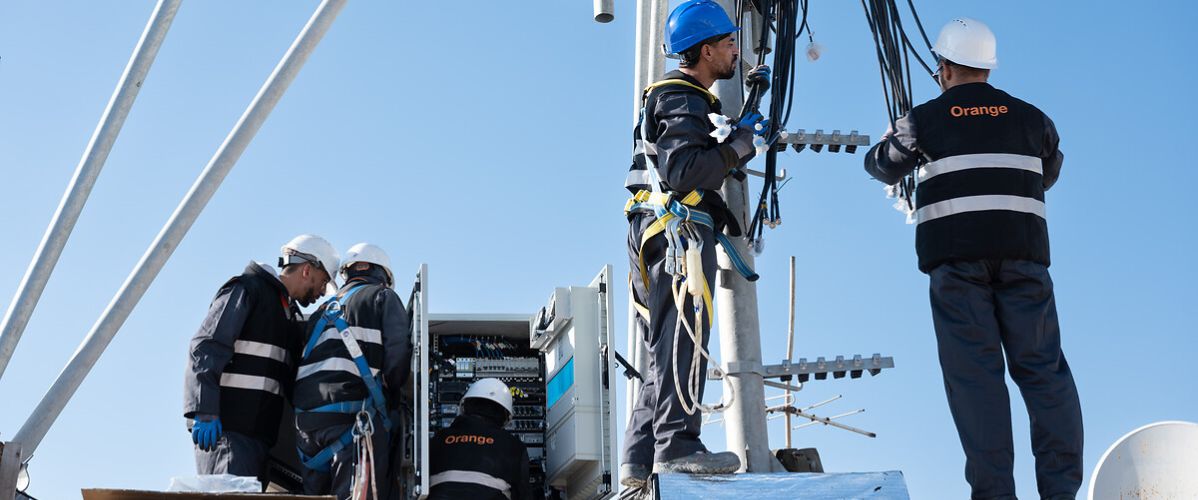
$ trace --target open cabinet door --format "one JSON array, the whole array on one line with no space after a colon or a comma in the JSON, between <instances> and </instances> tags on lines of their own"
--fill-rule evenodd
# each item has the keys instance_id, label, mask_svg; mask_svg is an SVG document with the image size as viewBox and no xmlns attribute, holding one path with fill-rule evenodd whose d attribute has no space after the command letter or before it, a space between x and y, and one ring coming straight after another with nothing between
<instances>
[{"instance_id":1,"label":"open cabinet door","mask_svg":"<svg viewBox=\"0 0 1198 500\"><path fill-rule=\"evenodd\" d=\"M611 267L607 265L588 286L559 288L551 295L549 303L538 316L532 335L532 345L545 353L546 393L546 480L551 487L564 491L567 500L605 499L614 496L615 427L612 421L614 413L614 385L611 379L612 363L610 351L612 330L610 283Z\"/></svg>"},{"instance_id":2,"label":"open cabinet door","mask_svg":"<svg viewBox=\"0 0 1198 500\"><path fill-rule=\"evenodd\" d=\"M413 413L405 419L410 453L410 467L406 467L404 474L404 490L408 499L418 500L426 498L429 493L429 452L428 447L430 403L429 363L428 290L428 273L427 264L422 264L419 268L413 290L409 300L409 315L411 319L413 355L412 360L412 373L410 390L412 395L411 409Z\"/></svg>"}]
</instances>

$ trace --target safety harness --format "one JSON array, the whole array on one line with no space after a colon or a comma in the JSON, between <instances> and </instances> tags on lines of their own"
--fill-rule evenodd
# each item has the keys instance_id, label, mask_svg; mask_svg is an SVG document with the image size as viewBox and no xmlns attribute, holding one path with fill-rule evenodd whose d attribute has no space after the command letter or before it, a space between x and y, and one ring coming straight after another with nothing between
<instances>
[{"instance_id":1,"label":"safety harness","mask_svg":"<svg viewBox=\"0 0 1198 500\"><path fill-rule=\"evenodd\" d=\"M379 380L373 375L360 345L353 336L344 318L342 306L353 295L367 285L361 284L329 299L325 304L323 312L317 321L303 353L303 360L307 358L317 345L322 334L331 326L335 328L368 391L367 399L357 401L336 402L309 409L295 409L299 413L335 413L356 415L355 423L336 441L314 455L308 456L302 450L298 450L301 461L306 468L321 472L329 472L331 462L335 455L350 444L359 442L359 458L370 458L365 462L358 462L359 466L364 464L372 465L373 461L371 442L374 427L372 418L378 418L386 429L392 429L392 423L388 416L386 401ZM370 457L361 457L365 451ZM372 467L359 467L369 471Z\"/></svg>"},{"instance_id":2,"label":"safety harness","mask_svg":"<svg viewBox=\"0 0 1198 500\"><path fill-rule=\"evenodd\" d=\"M660 235L666 239L665 272L672 276L671 290L678 313L673 346L675 388L684 410L690 415L699 410L717 411L730 405L731 401L713 406L702 405L698 396L703 383L703 357L711 362L711 357L702 346L704 331L701 324L705 315L709 325L715 322L712 295L703 272L702 259L703 239L697 226L702 226L712 230L719 245L723 246L731 262L741 276L750 281L756 281L759 277L747 264L727 236L718 230L712 216L696 208L704 196L703 190L694 190L680 198L676 193L664 193L661 188L662 182L655 165L656 145L649 140L646 122L647 113L644 105L641 110L640 132L645 164L650 181L651 190L640 190L624 205L626 217L635 212L650 212L657 218L642 234L638 247L639 274L646 289L650 286L647 266L644 259L644 250L647 242ZM677 360L679 338L684 328L694 345L693 355L689 363L691 368L689 380L680 380ZM646 88L643 95L643 104L654 89L669 85L681 85L701 91L713 105L718 99L706 89L681 79L667 79L655 83ZM683 310L688 294L695 298L693 327ZM634 308L649 322L650 310L634 299ZM688 405L686 395L694 402L694 406ZM684 384L689 394L683 395Z\"/></svg>"}]
</instances>

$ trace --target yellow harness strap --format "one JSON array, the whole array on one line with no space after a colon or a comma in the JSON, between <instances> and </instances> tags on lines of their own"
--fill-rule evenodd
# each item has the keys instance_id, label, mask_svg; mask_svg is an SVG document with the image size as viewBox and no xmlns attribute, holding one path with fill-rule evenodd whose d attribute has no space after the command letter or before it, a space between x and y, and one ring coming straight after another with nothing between
<instances>
[{"instance_id":1,"label":"yellow harness strap","mask_svg":"<svg viewBox=\"0 0 1198 500\"><path fill-rule=\"evenodd\" d=\"M673 213L668 212L663 216L656 220L642 235L638 251L639 271L646 290L650 287L646 264L643 258L643 248L648 241L664 232L669 222L676 217ZM655 194L646 190L641 190L627 202L625 209L626 215L634 204L643 203L648 203L653 205L668 206L674 195L667 193L661 193ZM704 299L710 322L714 325L714 312L712 295L707 283L700 270L695 277L702 280L704 287ZM684 205L692 207L697 205L702 199L702 193L696 189L678 201ZM649 310L643 305L638 303L634 300L639 312L649 321Z\"/></svg>"},{"instance_id":2,"label":"yellow harness strap","mask_svg":"<svg viewBox=\"0 0 1198 500\"><path fill-rule=\"evenodd\" d=\"M650 288L646 264L643 259L643 248L647 241L660 234L665 230L669 221L677 217L670 213L666 215L656 221L646 230L641 239L638 259L642 281L646 289ZM626 217L634 205L645 203L658 206L668 206L674 195L666 193L655 194L647 190L641 190L627 202L624 210ZM707 89L683 79L665 79L651 84L644 89L643 95L647 96L650 92L657 88L669 85L682 85L698 91L712 104L718 102L718 98ZM714 323L714 310L712 306L713 302L709 289L700 269L697 278L703 280L704 290L704 299L709 318L709 322ZM695 206L702 200L702 193L696 190L691 192L680 201L684 206ZM650 316L649 308L633 299L635 310L649 322ZM630 289L632 276L630 272Z\"/></svg>"},{"instance_id":3,"label":"yellow harness strap","mask_svg":"<svg viewBox=\"0 0 1198 500\"><path fill-rule=\"evenodd\" d=\"M707 89L682 79L665 79L651 84L645 88L644 95L646 95L656 88L668 85L681 85L689 87L699 91L705 95L709 102L713 104L718 101L718 98Z\"/></svg>"}]
</instances>

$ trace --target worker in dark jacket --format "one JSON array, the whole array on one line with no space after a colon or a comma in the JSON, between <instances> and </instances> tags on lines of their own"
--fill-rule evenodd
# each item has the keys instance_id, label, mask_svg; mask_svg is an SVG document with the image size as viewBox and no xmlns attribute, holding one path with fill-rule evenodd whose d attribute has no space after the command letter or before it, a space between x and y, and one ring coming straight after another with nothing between
<instances>
[{"instance_id":1,"label":"worker in dark jacket","mask_svg":"<svg viewBox=\"0 0 1198 500\"><path fill-rule=\"evenodd\" d=\"M1077 390L1061 347L1053 284L1048 271L1050 261L1044 194L1057 180L1063 160L1054 123L1037 108L987 84L989 70L997 66L995 37L982 22L962 17L945 25L933 50L939 58L938 80L943 95L909 111L867 155L864 168L875 178L890 185L919 168L915 203L916 243L920 269L929 275L933 319L948 402L966 455L966 478L971 485L973 498L1015 498L1012 433L1004 365L1019 388L1030 416L1032 442L1040 497L1047 499L1074 498L1082 480L1083 422Z\"/></svg>"},{"instance_id":2,"label":"worker in dark jacket","mask_svg":"<svg viewBox=\"0 0 1198 500\"><path fill-rule=\"evenodd\" d=\"M447 427L436 432L430 444L430 500L527 500L531 498L529 475L529 456L524 442L503 428L513 415L513 399L508 386L498 379L486 378L473 383L462 398L458 417Z\"/></svg>"},{"instance_id":3,"label":"worker in dark jacket","mask_svg":"<svg viewBox=\"0 0 1198 500\"><path fill-rule=\"evenodd\" d=\"M270 265L251 262L242 274L229 280L221 288L212 302L207 316L192 340L184 386L184 417L189 419L196 454L197 472L201 474L228 474L263 478L269 451L277 438L285 398L289 397L303 335L298 306L312 304L329 289L338 265L337 254L328 242L318 236L300 235L282 247L278 273Z\"/></svg>"},{"instance_id":4,"label":"worker in dark jacket","mask_svg":"<svg viewBox=\"0 0 1198 500\"><path fill-rule=\"evenodd\" d=\"M755 156L754 134L763 117L751 112L721 141L710 135L717 129L708 114L721 112L720 101L708 90L718 80L734 78L738 62L738 46L733 35L738 30L721 7L711 0L694 0L678 5L667 20L667 49L680 58L680 68L645 90L641 121L634 131L633 163L624 185L634 196L626 209L630 226L628 238L633 298L637 309L637 328L649 354L649 367L626 430L620 483L633 489L643 486L650 470L691 473L728 473L739 469L740 461L734 452L709 453L700 440L702 386L676 389L676 380L689 381L695 343L684 329L676 348L674 338L679 319L688 322L687 328L700 336L704 352L709 344L713 311L710 296L716 272L716 233L727 226L729 235L739 236L739 228L718 193L726 176ZM714 222L711 226L686 223L685 234L661 232L657 214L664 207L681 203L686 214L707 214ZM676 306L674 285L685 276L697 293L686 293L681 308ZM694 269L680 270L675 257L689 250L697 254ZM745 76L748 82L768 82L769 69L762 65ZM697 300L704 311L697 320L693 312ZM679 309L686 312L680 319Z\"/></svg>"},{"instance_id":5,"label":"worker in dark jacket","mask_svg":"<svg viewBox=\"0 0 1198 500\"><path fill-rule=\"evenodd\" d=\"M374 478L364 484L376 484L379 489L366 497L388 498L393 481L389 472L393 432L398 430L400 393L411 372L410 320L406 309L393 287L394 283L389 256L380 248L370 243L360 243L347 250L341 272L345 282L336 295L318 309L311 317L301 363L296 376L294 404L296 411L297 443L305 466L304 489L306 494L333 494L342 499L350 498L355 476ZM364 442L354 440L355 425L365 425L372 442L370 463L357 462Z\"/></svg>"}]
</instances>

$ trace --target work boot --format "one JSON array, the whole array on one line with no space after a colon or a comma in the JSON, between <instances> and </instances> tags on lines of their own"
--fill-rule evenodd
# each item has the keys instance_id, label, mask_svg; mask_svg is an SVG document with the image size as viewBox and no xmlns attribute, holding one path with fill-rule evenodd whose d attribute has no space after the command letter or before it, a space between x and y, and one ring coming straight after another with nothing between
<instances>
[{"instance_id":1,"label":"work boot","mask_svg":"<svg viewBox=\"0 0 1198 500\"><path fill-rule=\"evenodd\" d=\"M704 450L693 454L664 462L655 462L653 470L656 473L714 474L728 474L737 471L741 465L739 457L733 452L710 453Z\"/></svg>"},{"instance_id":2,"label":"work boot","mask_svg":"<svg viewBox=\"0 0 1198 500\"><path fill-rule=\"evenodd\" d=\"M650 471L647 465L631 463L625 463L620 466L620 484L626 488L635 489L639 489L644 487Z\"/></svg>"}]
</instances>

